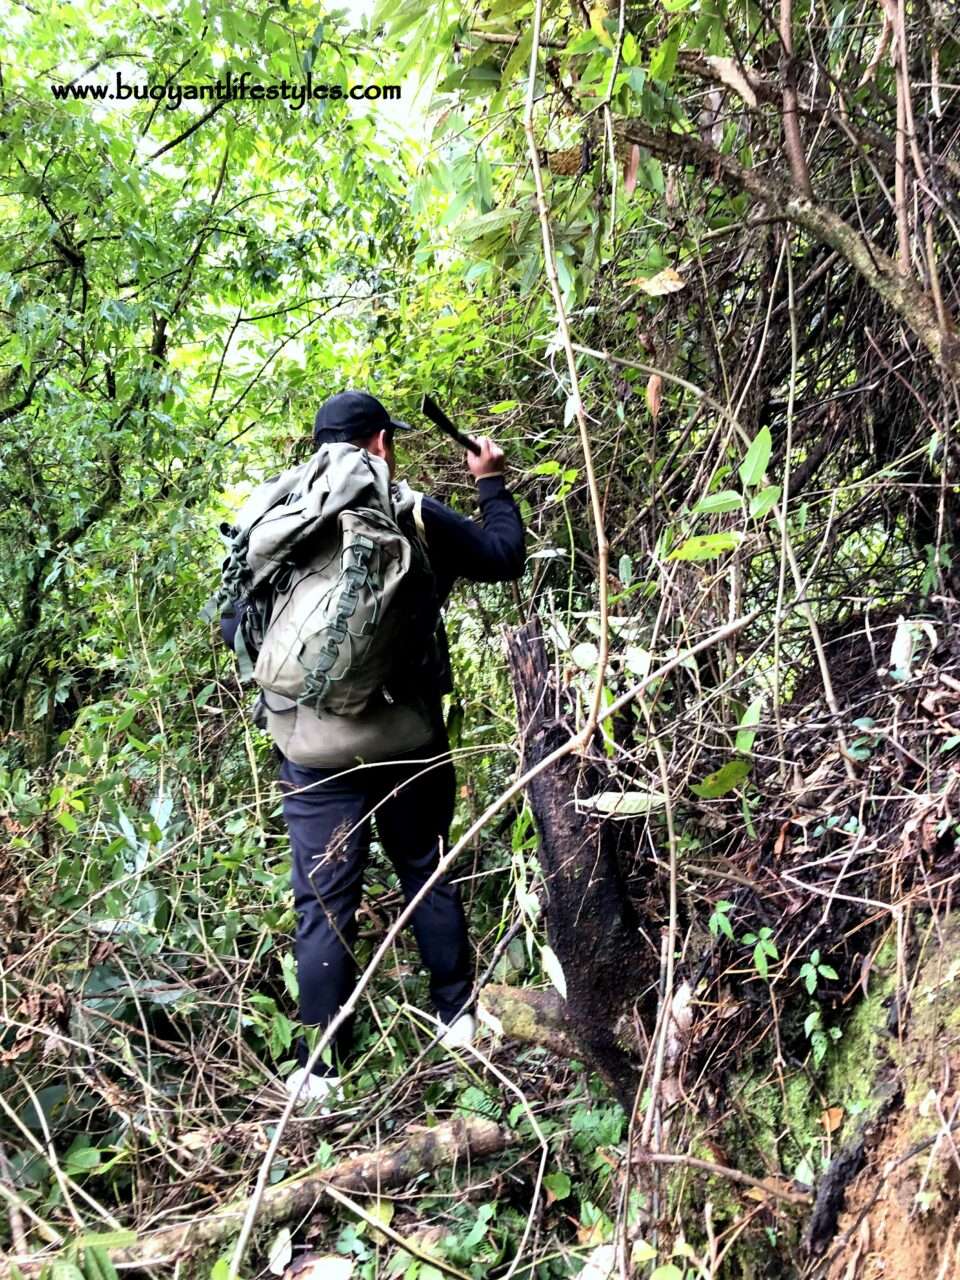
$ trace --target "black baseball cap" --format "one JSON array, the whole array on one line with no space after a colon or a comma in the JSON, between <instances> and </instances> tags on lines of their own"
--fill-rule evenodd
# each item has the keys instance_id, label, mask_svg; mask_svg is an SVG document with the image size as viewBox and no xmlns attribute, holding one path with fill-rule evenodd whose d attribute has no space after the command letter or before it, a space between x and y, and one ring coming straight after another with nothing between
<instances>
[{"instance_id":1,"label":"black baseball cap","mask_svg":"<svg viewBox=\"0 0 960 1280\"><path fill-rule=\"evenodd\" d=\"M365 438L379 431L391 429L412 430L410 424L391 417L385 408L374 396L362 391L348 390L333 396L322 404L316 414L314 426L314 440L318 442L326 431L348 432L354 437Z\"/></svg>"}]
</instances>

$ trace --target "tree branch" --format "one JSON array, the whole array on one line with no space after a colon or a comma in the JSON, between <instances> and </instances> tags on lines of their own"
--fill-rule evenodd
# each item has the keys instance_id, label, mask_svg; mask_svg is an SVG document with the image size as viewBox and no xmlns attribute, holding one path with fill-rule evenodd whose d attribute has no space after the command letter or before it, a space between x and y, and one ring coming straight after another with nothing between
<instances>
[{"instance_id":1,"label":"tree branch","mask_svg":"<svg viewBox=\"0 0 960 1280\"><path fill-rule=\"evenodd\" d=\"M151 161L161 156L177 146L204 125L233 99L225 97L222 101L218 102L207 112L195 121L179 135L149 155L147 159Z\"/></svg>"},{"instance_id":2,"label":"tree branch","mask_svg":"<svg viewBox=\"0 0 960 1280\"><path fill-rule=\"evenodd\" d=\"M941 328L933 300L914 280L902 278L894 261L882 250L830 209L790 187L741 164L734 156L722 153L692 134L654 129L641 120L628 120L617 125L621 136L669 160L697 168L743 190L766 205L769 212L783 217L838 251L902 319L951 378L960 379L960 345L951 319L949 331Z\"/></svg>"},{"instance_id":3,"label":"tree branch","mask_svg":"<svg viewBox=\"0 0 960 1280\"><path fill-rule=\"evenodd\" d=\"M0 424L14 417L28 407L31 401L37 385L47 370L44 368L36 373L31 380L24 395L20 400L0 411Z\"/></svg>"}]
</instances>

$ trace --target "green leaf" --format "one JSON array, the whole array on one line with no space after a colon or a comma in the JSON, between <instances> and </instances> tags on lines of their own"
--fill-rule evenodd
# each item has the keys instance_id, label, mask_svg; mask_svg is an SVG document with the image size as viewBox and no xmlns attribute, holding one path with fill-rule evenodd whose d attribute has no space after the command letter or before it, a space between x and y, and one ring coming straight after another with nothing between
<instances>
[{"instance_id":1,"label":"green leaf","mask_svg":"<svg viewBox=\"0 0 960 1280\"><path fill-rule=\"evenodd\" d=\"M819 965L818 970L820 975L830 980L838 981L838 975L836 971L832 966L826 965Z\"/></svg>"},{"instance_id":2,"label":"green leaf","mask_svg":"<svg viewBox=\"0 0 960 1280\"><path fill-rule=\"evenodd\" d=\"M756 730L753 726L758 725L764 701L761 695L750 702L740 721L740 726L736 735L735 744L735 750L742 755L747 755L751 752L756 735Z\"/></svg>"},{"instance_id":3,"label":"green leaf","mask_svg":"<svg viewBox=\"0 0 960 1280\"><path fill-rule=\"evenodd\" d=\"M119 1280L117 1271L107 1253L102 1249L88 1247L84 1252L83 1262L86 1280Z\"/></svg>"},{"instance_id":4,"label":"green leaf","mask_svg":"<svg viewBox=\"0 0 960 1280\"><path fill-rule=\"evenodd\" d=\"M732 531L724 531L718 533L693 537L686 540L666 557L670 560L693 561L702 561L716 558L736 548L740 540L740 535Z\"/></svg>"},{"instance_id":5,"label":"green leaf","mask_svg":"<svg viewBox=\"0 0 960 1280\"><path fill-rule=\"evenodd\" d=\"M599 656L599 649L593 642L588 641L577 644L571 651L571 657L574 663L582 670L590 670L596 667Z\"/></svg>"},{"instance_id":6,"label":"green leaf","mask_svg":"<svg viewBox=\"0 0 960 1280\"><path fill-rule=\"evenodd\" d=\"M773 485L764 488L749 501L749 515L754 518L761 518L767 514L780 499L781 487L777 485Z\"/></svg>"},{"instance_id":7,"label":"green leaf","mask_svg":"<svg viewBox=\"0 0 960 1280\"><path fill-rule=\"evenodd\" d=\"M493 232L501 232L510 227L517 221L523 210L511 207L493 210L461 224L458 228L458 234L468 240L474 240Z\"/></svg>"},{"instance_id":8,"label":"green leaf","mask_svg":"<svg viewBox=\"0 0 960 1280\"><path fill-rule=\"evenodd\" d=\"M702 798L718 798L735 789L751 772L751 763L738 758L727 762L719 769L706 776L701 783L691 785L694 794Z\"/></svg>"},{"instance_id":9,"label":"green leaf","mask_svg":"<svg viewBox=\"0 0 960 1280\"><path fill-rule=\"evenodd\" d=\"M550 1190L557 1199L565 1199L571 1194L571 1181L568 1175L562 1172L555 1172L544 1176L543 1181L544 1185Z\"/></svg>"},{"instance_id":10,"label":"green leaf","mask_svg":"<svg viewBox=\"0 0 960 1280\"><path fill-rule=\"evenodd\" d=\"M136 1244L139 1239L138 1233L134 1231L118 1229L113 1231L98 1233L85 1233L75 1238L74 1243L80 1248L94 1248L100 1250L115 1248L125 1248Z\"/></svg>"},{"instance_id":11,"label":"green leaf","mask_svg":"<svg viewBox=\"0 0 960 1280\"><path fill-rule=\"evenodd\" d=\"M742 483L748 487L755 487L762 483L769 460L772 448L772 438L769 428L763 427L752 442L739 468L739 475Z\"/></svg>"},{"instance_id":12,"label":"green leaf","mask_svg":"<svg viewBox=\"0 0 960 1280\"><path fill-rule=\"evenodd\" d=\"M732 925L726 914L720 913L715 916L719 932L730 940L734 940L734 933Z\"/></svg>"},{"instance_id":13,"label":"green leaf","mask_svg":"<svg viewBox=\"0 0 960 1280\"><path fill-rule=\"evenodd\" d=\"M680 40L680 28L676 27L658 47L651 58L649 72L651 77L665 83L671 80L675 71Z\"/></svg>"},{"instance_id":14,"label":"green leaf","mask_svg":"<svg viewBox=\"0 0 960 1280\"><path fill-rule=\"evenodd\" d=\"M603 24L607 13L607 6L603 3L598 3L589 10L589 21L592 32L603 45L609 49L613 50L613 40Z\"/></svg>"},{"instance_id":15,"label":"green leaf","mask_svg":"<svg viewBox=\"0 0 960 1280\"><path fill-rule=\"evenodd\" d=\"M98 1167L101 1162L101 1151L95 1147L79 1147L68 1152L64 1158L64 1168L71 1175L87 1172Z\"/></svg>"},{"instance_id":16,"label":"green leaf","mask_svg":"<svg viewBox=\"0 0 960 1280\"><path fill-rule=\"evenodd\" d=\"M708 495L700 500L693 509L693 514L711 514L728 512L742 509L742 497L733 490L725 490Z\"/></svg>"},{"instance_id":17,"label":"green leaf","mask_svg":"<svg viewBox=\"0 0 960 1280\"><path fill-rule=\"evenodd\" d=\"M581 807L605 814L620 816L634 816L649 813L654 810L664 808L666 801L662 792L651 790L648 791L604 792L588 797L580 801Z\"/></svg>"},{"instance_id":18,"label":"green leaf","mask_svg":"<svg viewBox=\"0 0 960 1280\"><path fill-rule=\"evenodd\" d=\"M501 1117L503 1109L500 1099L494 1094L487 1092L475 1085L465 1088L459 1096L457 1105L459 1110L466 1115L480 1115L497 1121Z\"/></svg>"},{"instance_id":19,"label":"green leaf","mask_svg":"<svg viewBox=\"0 0 960 1280\"><path fill-rule=\"evenodd\" d=\"M487 1234L491 1219L495 1217L497 1209L497 1203L487 1203L479 1206L476 1222L463 1239L463 1248L471 1251L476 1248Z\"/></svg>"},{"instance_id":20,"label":"green leaf","mask_svg":"<svg viewBox=\"0 0 960 1280\"><path fill-rule=\"evenodd\" d=\"M299 986L295 958L291 952L285 952L281 958L281 968L285 987L292 1000L296 1002L299 998Z\"/></svg>"},{"instance_id":21,"label":"green leaf","mask_svg":"<svg viewBox=\"0 0 960 1280\"><path fill-rule=\"evenodd\" d=\"M635 1267L642 1264L656 1259L657 1255L656 1249L644 1240L640 1239L633 1244L631 1251L631 1261Z\"/></svg>"}]
</instances>

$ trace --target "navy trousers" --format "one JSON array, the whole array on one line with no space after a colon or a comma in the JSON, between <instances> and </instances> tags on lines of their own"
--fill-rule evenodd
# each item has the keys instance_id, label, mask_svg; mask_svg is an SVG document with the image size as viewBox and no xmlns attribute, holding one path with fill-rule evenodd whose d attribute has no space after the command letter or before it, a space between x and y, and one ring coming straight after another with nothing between
<instances>
[{"instance_id":1,"label":"navy trousers","mask_svg":"<svg viewBox=\"0 0 960 1280\"><path fill-rule=\"evenodd\" d=\"M396 762L350 769L306 768L284 759L279 773L283 812L292 845L292 879L297 917L296 951L301 1023L325 1027L353 990L358 972L353 952L357 934L356 918L373 822L383 849L395 868L407 902L419 890L437 866L441 840L445 849L455 801L455 771L448 754L435 763L429 757L449 750L446 741L398 755ZM444 1022L452 1022L470 1001L473 973L464 913L458 888L443 882L433 888L414 913L412 923L422 959L430 974L430 994L437 1013ZM335 1068L316 1065L317 1074L330 1073L349 1058L353 1028L348 1020L333 1040ZM301 1066L306 1061L306 1045L297 1046Z\"/></svg>"}]
</instances>

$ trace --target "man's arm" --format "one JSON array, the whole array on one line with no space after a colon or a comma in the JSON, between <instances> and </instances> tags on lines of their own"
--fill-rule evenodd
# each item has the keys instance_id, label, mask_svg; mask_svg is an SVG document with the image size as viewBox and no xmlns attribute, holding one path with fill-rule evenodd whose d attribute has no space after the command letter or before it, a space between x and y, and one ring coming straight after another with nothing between
<instances>
[{"instance_id":1,"label":"man's arm","mask_svg":"<svg viewBox=\"0 0 960 1280\"><path fill-rule=\"evenodd\" d=\"M442 599L457 576L480 582L494 582L518 579L523 573L525 557L524 529L518 506L506 487L503 472L505 464L502 451L486 437L481 437L481 455L467 455L468 465L476 481L481 513L480 523L462 516L428 495L423 498L422 513L430 553Z\"/></svg>"},{"instance_id":2,"label":"man's arm","mask_svg":"<svg viewBox=\"0 0 960 1280\"><path fill-rule=\"evenodd\" d=\"M244 597L231 614L221 614L219 621L221 636L224 642L230 649L235 650L235 642L236 634L248 605L248 600Z\"/></svg>"}]
</instances>

